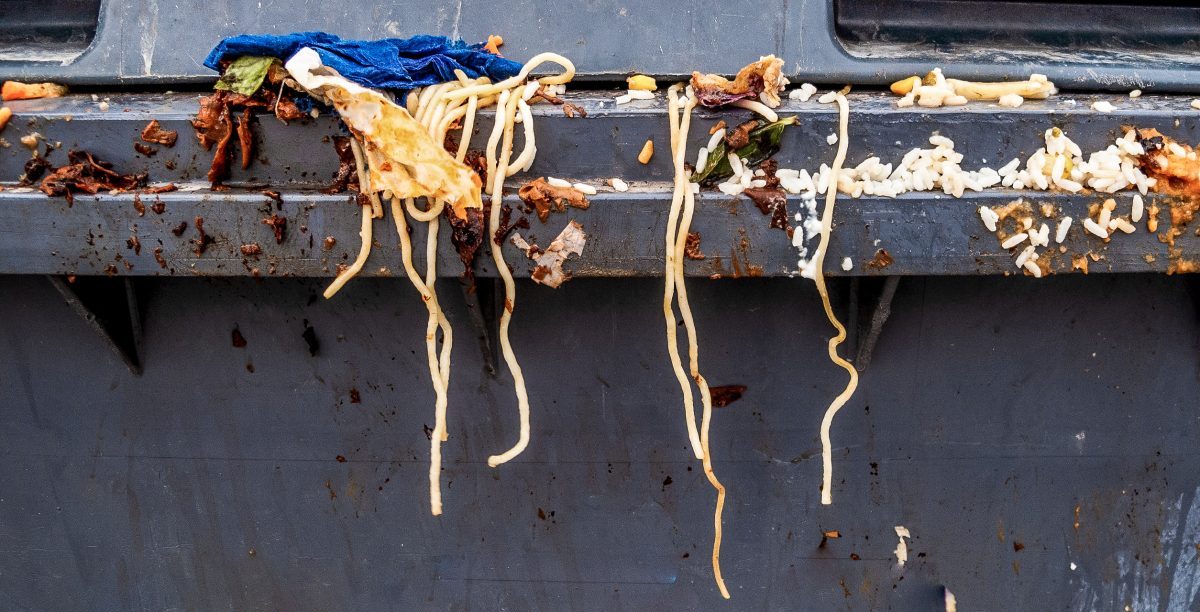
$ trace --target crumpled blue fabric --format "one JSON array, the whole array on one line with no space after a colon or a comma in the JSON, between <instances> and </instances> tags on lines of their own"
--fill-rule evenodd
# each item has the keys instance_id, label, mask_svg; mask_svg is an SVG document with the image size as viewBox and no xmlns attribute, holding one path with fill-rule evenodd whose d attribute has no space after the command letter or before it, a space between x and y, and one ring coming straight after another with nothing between
<instances>
[{"instance_id":1,"label":"crumpled blue fabric","mask_svg":"<svg viewBox=\"0 0 1200 612\"><path fill-rule=\"evenodd\" d=\"M247 55L278 57L285 62L302 47L310 47L318 53L323 63L351 81L365 87L403 92L420 87L455 80L454 69L461 69L470 79L485 76L497 81L516 75L523 65L483 50L483 44L471 44L441 36L421 35L406 39L389 38L371 41L343 40L335 35L323 32L301 32L285 35L239 35L222 40L210 53L203 64L207 67L219 71L220 62Z\"/></svg>"}]
</instances>

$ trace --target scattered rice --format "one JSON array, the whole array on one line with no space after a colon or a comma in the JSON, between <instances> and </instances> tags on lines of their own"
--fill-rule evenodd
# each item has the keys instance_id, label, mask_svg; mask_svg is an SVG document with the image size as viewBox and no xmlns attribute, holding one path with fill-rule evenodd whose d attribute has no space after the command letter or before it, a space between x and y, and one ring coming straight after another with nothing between
<instances>
[{"instance_id":1,"label":"scattered rice","mask_svg":"<svg viewBox=\"0 0 1200 612\"><path fill-rule=\"evenodd\" d=\"M1033 261L1025 261L1023 267L1028 271L1036 278L1042 278L1042 273L1041 268Z\"/></svg>"},{"instance_id":2,"label":"scattered rice","mask_svg":"<svg viewBox=\"0 0 1200 612\"><path fill-rule=\"evenodd\" d=\"M1090 218L1086 218L1084 221L1084 226L1086 230L1100 238L1108 238L1108 232L1106 228L1098 224Z\"/></svg>"},{"instance_id":3,"label":"scattered rice","mask_svg":"<svg viewBox=\"0 0 1200 612\"><path fill-rule=\"evenodd\" d=\"M569 181L553 177L547 177L546 182L551 186L563 188L568 188L573 186Z\"/></svg>"},{"instance_id":4,"label":"scattered rice","mask_svg":"<svg viewBox=\"0 0 1200 612\"><path fill-rule=\"evenodd\" d=\"M1136 227L1129 221L1122 217L1118 217L1111 222L1115 225L1115 228L1127 234L1135 233Z\"/></svg>"},{"instance_id":5,"label":"scattered rice","mask_svg":"<svg viewBox=\"0 0 1200 612\"><path fill-rule=\"evenodd\" d=\"M726 134L726 128L720 128L711 135L710 139L705 147L706 150L711 151L719 144Z\"/></svg>"},{"instance_id":6,"label":"scattered rice","mask_svg":"<svg viewBox=\"0 0 1200 612\"><path fill-rule=\"evenodd\" d=\"M733 178L739 177L744 171L744 167L739 157L733 152L728 152L727 157L733 172Z\"/></svg>"},{"instance_id":7,"label":"scattered rice","mask_svg":"<svg viewBox=\"0 0 1200 612\"><path fill-rule=\"evenodd\" d=\"M1025 232L1021 232L1008 238L1001 243L1001 247L1004 249L1010 249L1017 246L1026 240L1030 236Z\"/></svg>"},{"instance_id":8,"label":"scattered rice","mask_svg":"<svg viewBox=\"0 0 1200 612\"><path fill-rule=\"evenodd\" d=\"M1030 260L1030 257L1035 255L1036 246L1030 245L1023 250L1016 258L1014 262L1016 267L1020 268L1024 266L1026 262Z\"/></svg>"},{"instance_id":9,"label":"scattered rice","mask_svg":"<svg viewBox=\"0 0 1200 612\"><path fill-rule=\"evenodd\" d=\"M1137 98L1141 96L1143 91L1139 89L1135 89L1131 91L1128 94L1130 98Z\"/></svg>"},{"instance_id":10,"label":"scattered rice","mask_svg":"<svg viewBox=\"0 0 1200 612\"><path fill-rule=\"evenodd\" d=\"M1132 200L1131 220L1136 223L1141 221L1144 211L1144 203L1142 197L1136 193Z\"/></svg>"},{"instance_id":11,"label":"scattered rice","mask_svg":"<svg viewBox=\"0 0 1200 612\"><path fill-rule=\"evenodd\" d=\"M798 100L802 102L807 102L816 93L817 89L815 86L810 83L803 83L799 88L791 91L788 95L789 99L794 100Z\"/></svg>"},{"instance_id":12,"label":"scattered rice","mask_svg":"<svg viewBox=\"0 0 1200 612\"><path fill-rule=\"evenodd\" d=\"M653 91L636 89L627 90L627 94L631 99L648 100L652 100L655 96Z\"/></svg>"},{"instance_id":13,"label":"scattered rice","mask_svg":"<svg viewBox=\"0 0 1200 612\"><path fill-rule=\"evenodd\" d=\"M990 208L982 205L979 209L979 214L985 226L991 232L995 232L997 229L996 223L999 219L999 215Z\"/></svg>"},{"instance_id":14,"label":"scattered rice","mask_svg":"<svg viewBox=\"0 0 1200 612\"><path fill-rule=\"evenodd\" d=\"M617 96L614 100L615 104L619 105L628 103L632 100L632 96L626 94Z\"/></svg>"},{"instance_id":15,"label":"scattered rice","mask_svg":"<svg viewBox=\"0 0 1200 612\"><path fill-rule=\"evenodd\" d=\"M841 267L843 271L851 271L853 268L853 263L850 257L845 257L841 263Z\"/></svg>"},{"instance_id":16,"label":"scattered rice","mask_svg":"<svg viewBox=\"0 0 1200 612\"><path fill-rule=\"evenodd\" d=\"M999 97L998 102L1001 106L1016 108L1021 106L1024 102L1024 98L1018 94L1014 93L1009 93Z\"/></svg>"},{"instance_id":17,"label":"scattered rice","mask_svg":"<svg viewBox=\"0 0 1200 612\"><path fill-rule=\"evenodd\" d=\"M1055 241L1057 244L1061 244L1065 239L1073 219L1069 215L1061 219L1057 227Z\"/></svg>"},{"instance_id":18,"label":"scattered rice","mask_svg":"<svg viewBox=\"0 0 1200 612\"><path fill-rule=\"evenodd\" d=\"M608 183L615 191L620 192L624 192L628 191L629 187L627 183L621 179L616 177L609 179Z\"/></svg>"},{"instance_id":19,"label":"scattered rice","mask_svg":"<svg viewBox=\"0 0 1200 612\"><path fill-rule=\"evenodd\" d=\"M1200 110L1200 99L1193 99L1190 104L1193 109L1195 109Z\"/></svg>"},{"instance_id":20,"label":"scattered rice","mask_svg":"<svg viewBox=\"0 0 1200 612\"><path fill-rule=\"evenodd\" d=\"M1091 108L1097 112L1106 113L1111 113L1114 109L1113 105L1110 102L1103 100L1092 102Z\"/></svg>"},{"instance_id":21,"label":"scattered rice","mask_svg":"<svg viewBox=\"0 0 1200 612\"><path fill-rule=\"evenodd\" d=\"M838 137L836 133L832 133L827 136L826 140L828 144L832 146L837 143Z\"/></svg>"},{"instance_id":22,"label":"scattered rice","mask_svg":"<svg viewBox=\"0 0 1200 612\"><path fill-rule=\"evenodd\" d=\"M596 188L590 185L583 183L574 183L572 186L577 190L582 193L586 195L595 195L598 193Z\"/></svg>"},{"instance_id":23,"label":"scattered rice","mask_svg":"<svg viewBox=\"0 0 1200 612\"><path fill-rule=\"evenodd\" d=\"M837 95L837 91L831 91L825 94L824 94L817 99L818 103L825 104L831 103L835 101Z\"/></svg>"}]
</instances>

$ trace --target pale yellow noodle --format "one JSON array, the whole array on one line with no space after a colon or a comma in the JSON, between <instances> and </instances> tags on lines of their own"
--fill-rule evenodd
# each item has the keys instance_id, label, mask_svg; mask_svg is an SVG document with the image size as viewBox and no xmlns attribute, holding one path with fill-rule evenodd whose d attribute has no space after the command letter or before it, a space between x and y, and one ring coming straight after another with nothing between
<instances>
[{"instance_id":1,"label":"pale yellow noodle","mask_svg":"<svg viewBox=\"0 0 1200 612\"><path fill-rule=\"evenodd\" d=\"M822 419L820 432L823 472L821 494L821 504L826 505L832 504L832 449L830 437L830 429L833 418L855 392L858 382L857 372L853 365L838 355L837 348L846 338L847 332L832 309L823 274L823 263L830 236L839 175L846 156L848 145L848 103L844 95L839 94L835 97L839 108L839 133L838 150L831 166L824 210L822 216L821 236L815 259L815 280L827 318L838 333L828 341L828 354L831 361L845 370L849 375L849 380L845 388L830 404Z\"/></svg>"},{"instance_id":2,"label":"pale yellow noodle","mask_svg":"<svg viewBox=\"0 0 1200 612\"><path fill-rule=\"evenodd\" d=\"M709 444L709 434L712 412L711 394L706 380L700 373L698 363L698 340L686 290L683 264L686 240L694 210L695 203L690 181L684 176L682 180L683 194L683 210L673 245L667 247L674 249L672 276L676 287L679 306L689 342L689 367L691 376L699 390L702 402L702 417L700 431L702 463L706 477L717 492L717 498L714 511L714 538L711 557L714 578L723 597L729 599L730 595L722 577L719 559L722 536L722 517L726 494L726 490L716 477L712 467L712 459ZM688 100L682 111L680 126L673 143L673 153L677 169L682 169L692 110L696 104L696 99L689 91ZM691 392L690 387L686 392L690 398Z\"/></svg>"},{"instance_id":3,"label":"pale yellow noodle","mask_svg":"<svg viewBox=\"0 0 1200 612\"><path fill-rule=\"evenodd\" d=\"M675 288L675 248L678 220L685 192L688 188L683 161L685 147L678 144L685 139L680 137L680 110L675 96L680 86L676 85L668 89L669 120L674 168L674 187L668 216L664 247L665 255L665 279L663 306L668 352L676 378L683 394L686 427L693 452L697 459L703 459L702 445L694 414L694 400L689 382L678 351L677 322L673 307Z\"/></svg>"},{"instance_id":4,"label":"pale yellow noodle","mask_svg":"<svg viewBox=\"0 0 1200 612\"><path fill-rule=\"evenodd\" d=\"M370 254L372 237L373 204L364 204L362 208L363 218L360 233L361 243L358 255L353 263L335 278L325 290L323 296L327 299L331 298L352 278L360 272ZM367 183L362 182L366 173L360 147L356 140L351 138L351 146L355 153L356 165L360 179L360 188ZM371 203L377 202L378 198L372 198Z\"/></svg>"},{"instance_id":5,"label":"pale yellow noodle","mask_svg":"<svg viewBox=\"0 0 1200 612\"><path fill-rule=\"evenodd\" d=\"M522 372L512 348L508 332L515 303L516 290L513 278L503 257L502 246L493 244L491 250L496 268L505 285L505 300L501 314L499 336L502 352L513 378L518 402L520 429L518 442L506 452L488 457L488 466L495 467L510 460L520 454L527 447L530 435L529 406L525 383ZM509 93L507 97L503 92L497 107L496 126L488 143L495 144L498 130L503 129L503 141L494 172L488 174L492 182L489 230L486 236L494 236L499 228L502 199L503 185L512 151L515 113L520 96Z\"/></svg>"},{"instance_id":6,"label":"pale yellow noodle","mask_svg":"<svg viewBox=\"0 0 1200 612\"><path fill-rule=\"evenodd\" d=\"M474 95L480 96L493 95L509 90L525 82L531 71L544 63L550 62L557 63L565 69L562 73L538 78L538 82L545 85L567 83L573 78L575 71L573 63L561 55L547 52L536 55L526 63L518 75L494 84L477 85L463 88L450 93L446 96L452 99L465 98Z\"/></svg>"}]
</instances>

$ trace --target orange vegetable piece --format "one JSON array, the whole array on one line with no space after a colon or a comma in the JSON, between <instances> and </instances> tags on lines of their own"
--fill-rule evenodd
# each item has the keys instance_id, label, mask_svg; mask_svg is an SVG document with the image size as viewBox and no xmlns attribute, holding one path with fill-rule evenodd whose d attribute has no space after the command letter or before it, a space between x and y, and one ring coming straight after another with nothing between
<instances>
[{"instance_id":1,"label":"orange vegetable piece","mask_svg":"<svg viewBox=\"0 0 1200 612\"><path fill-rule=\"evenodd\" d=\"M0 99L5 101L44 98L51 97L61 97L67 93L67 87L52 83L36 83L30 84L13 81L5 81L0 89Z\"/></svg>"}]
</instances>

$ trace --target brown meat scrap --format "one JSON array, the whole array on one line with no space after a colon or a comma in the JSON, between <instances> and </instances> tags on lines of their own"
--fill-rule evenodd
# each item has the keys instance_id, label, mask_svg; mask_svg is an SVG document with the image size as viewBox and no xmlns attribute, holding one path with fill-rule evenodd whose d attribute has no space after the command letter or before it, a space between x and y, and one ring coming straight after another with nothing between
<instances>
[{"instance_id":1,"label":"brown meat scrap","mask_svg":"<svg viewBox=\"0 0 1200 612\"><path fill-rule=\"evenodd\" d=\"M201 99L200 110L192 123L200 143L207 151L215 148L213 160L207 178L212 185L218 185L229 176L229 158L233 132L233 125L230 115L227 92L223 90Z\"/></svg>"},{"instance_id":2,"label":"brown meat scrap","mask_svg":"<svg viewBox=\"0 0 1200 612\"><path fill-rule=\"evenodd\" d=\"M768 55L740 70L732 82L721 75L692 73L691 84L700 104L709 107L718 107L737 101L746 99L757 100L761 94L766 105L773 108L780 104L779 92L783 90L785 82L782 73L783 61L772 55Z\"/></svg>"},{"instance_id":3,"label":"brown meat scrap","mask_svg":"<svg viewBox=\"0 0 1200 612\"><path fill-rule=\"evenodd\" d=\"M718 408L726 407L741 398L748 388L744 385L725 385L723 386L710 386L709 388L712 406Z\"/></svg>"},{"instance_id":4,"label":"brown meat scrap","mask_svg":"<svg viewBox=\"0 0 1200 612\"><path fill-rule=\"evenodd\" d=\"M586 235L578 222L572 220L567 225L545 250L541 251L536 245L531 245L518 234L513 235L512 243L525 251L528 257L534 261L536 265L530 276L533 281L556 289L571 276L561 268L569 255L581 255L586 242Z\"/></svg>"},{"instance_id":5,"label":"brown meat scrap","mask_svg":"<svg viewBox=\"0 0 1200 612\"><path fill-rule=\"evenodd\" d=\"M528 205L535 208L540 221L546 222L552 209L556 212L564 212L567 206L582 209L586 209L591 205L583 193L572 187L558 187L548 184L544 178L538 178L522 186L517 193L520 199Z\"/></svg>"},{"instance_id":6,"label":"brown meat scrap","mask_svg":"<svg viewBox=\"0 0 1200 612\"><path fill-rule=\"evenodd\" d=\"M141 133L141 139L146 142L150 143L159 144L168 147L173 147L177 141L178 135L177 131L167 130L163 129L157 120L151 120L145 127Z\"/></svg>"},{"instance_id":7,"label":"brown meat scrap","mask_svg":"<svg viewBox=\"0 0 1200 612\"><path fill-rule=\"evenodd\" d=\"M700 250L701 236L700 232L689 232L685 240L685 257L692 260L704 260L707 256Z\"/></svg>"},{"instance_id":8,"label":"brown meat scrap","mask_svg":"<svg viewBox=\"0 0 1200 612\"><path fill-rule=\"evenodd\" d=\"M270 227L273 231L275 239L277 244L281 244L286 237L287 219L274 214L269 217L262 219L262 223Z\"/></svg>"},{"instance_id":9,"label":"brown meat scrap","mask_svg":"<svg viewBox=\"0 0 1200 612\"><path fill-rule=\"evenodd\" d=\"M261 89L252 96L247 96L220 89L211 95L201 98L199 111L192 123L201 145L208 151L216 147L208 178L215 187L229 176L229 165L234 131L233 114L241 110L236 131L242 150L242 168L248 167L252 159L253 138L250 120L256 109L272 112L283 122L304 116L289 98L278 98L274 92L267 89Z\"/></svg>"},{"instance_id":10,"label":"brown meat scrap","mask_svg":"<svg viewBox=\"0 0 1200 612\"><path fill-rule=\"evenodd\" d=\"M756 120L750 120L742 123L732 129L727 130L723 139L729 150L735 150L743 148L749 144L749 133L759 125Z\"/></svg>"},{"instance_id":11,"label":"brown meat scrap","mask_svg":"<svg viewBox=\"0 0 1200 612\"><path fill-rule=\"evenodd\" d=\"M338 156L339 164L337 171L330 186L323 191L327 194L334 194L343 192L349 189L358 190L358 176L356 170L356 163L349 137L333 137L332 142Z\"/></svg>"},{"instance_id":12,"label":"brown meat scrap","mask_svg":"<svg viewBox=\"0 0 1200 612\"><path fill-rule=\"evenodd\" d=\"M145 186L148 178L146 173L124 175L112 170L111 164L97 160L87 151L73 150L68 153L69 164L55 169L41 180L40 190L50 196L65 196L69 204L73 202L74 193L96 194L101 191L129 191Z\"/></svg>"},{"instance_id":13,"label":"brown meat scrap","mask_svg":"<svg viewBox=\"0 0 1200 612\"><path fill-rule=\"evenodd\" d=\"M1156 191L1191 197L1200 196L1200 160L1191 146L1176 142L1160 133L1154 128L1137 130L1138 138L1145 152L1141 157L1141 166L1146 175L1157 179Z\"/></svg>"},{"instance_id":14,"label":"brown meat scrap","mask_svg":"<svg viewBox=\"0 0 1200 612\"><path fill-rule=\"evenodd\" d=\"M253 149L253 135L251 131L251 110L246 108L240 116L239 116L236 129L241 150L241 165L242 169L248 169L252 161Z\"/></svg>"},{"instance_id":15,"label":"brown meat scrap","mask_svg":"<svg viewBox=\"0 0 1200 612\"><path fill-rule=\"evenodd\" d=\"M786 194L781 188L764 188L746 188L743 193L752 200L755 205L763 214L771 217L770 227L787 231L789 227L786 204L787 200Z\"/></svg>"},{"instance_id":16,"label":"brown meat scrap","mask_svg":"<svg viewBox=\"0 0 1200 612\"><path fill-rule=\"evenodd\" d=\"M448 208L443 211L451 227L451 240L464 266L464 272L462 277L469 285L473 285L474 276L473 271L473 263L477 255L478 249L482 246L486 232L483 211L474 207L466 209L466 219L461 219Z\"/></svg>"}]
</instances>

